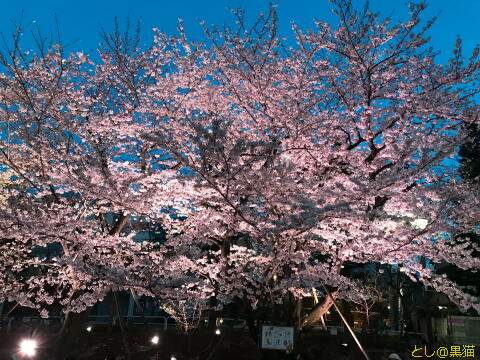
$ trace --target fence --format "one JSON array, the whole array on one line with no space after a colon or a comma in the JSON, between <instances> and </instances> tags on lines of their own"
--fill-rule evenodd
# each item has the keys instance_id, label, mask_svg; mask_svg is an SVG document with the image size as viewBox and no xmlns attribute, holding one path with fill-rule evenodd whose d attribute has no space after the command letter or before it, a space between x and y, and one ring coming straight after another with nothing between
<instances>
[{"instance_id":1,"label":"fence","mask_svg":"<svg viewBox=\"0 0 480 360\"><path fill-rule=\"evenodd\" d=\"M38 316L26 316L19 319L11 317L4 320L0 325L0 332L13 332L22 329L36 327L54 327L61 326L64 320L64 316L53 316L44 319ZM123 316L121 317L125 324L129 325L141 325L158 328L165 330L177 328L177 325L173 318L164 316ZM100 315L90 315L85 324L86 327L98 325L106 325L110 323L115 325L118 321L118 316Z\"/></svg>"}]
</instances>

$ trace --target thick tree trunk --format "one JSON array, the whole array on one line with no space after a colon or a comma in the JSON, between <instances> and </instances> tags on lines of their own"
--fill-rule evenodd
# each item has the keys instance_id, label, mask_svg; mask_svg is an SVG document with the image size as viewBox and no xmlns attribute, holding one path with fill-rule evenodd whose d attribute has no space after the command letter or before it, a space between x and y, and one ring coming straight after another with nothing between
<instances>
[{"instance_id":1,"label":"thick tree trunk","mask_svg":"<svg viewBox=\"0 0 480 360\"><path fill-rule=\"evenodd\" d=\"M302 319L301 315L302 311L302 300L303 300L300 296L296 301L296 306L295 311L296 321L295 325L296 329L300 329L302 324Z\"/></svg>"},{"instance_id":2,"label":"thick tree trunk","mask_svg":"<svg viewBox=\"0 0 480 360\"><path fill-rule=\"evenodd\" d=\"M327 293L332 300L332 304L335 308L340 316L342 320L352 336L354 340L357 344L360 350L364 356L366 360L370 360L370 359L364 348L359 341L359 340L352 329L352 328L349 324L346 318L342 313L342 312L335 303L331 293L324 287L325 292Z\"/></svg>"},{"instance_id":3,"label":"thick tree trunk","mask_svg":"<svg viewBox=\"0 0 480 360\"><path fill-rule=\"evenodd\" d=\"M259 332L258 334L259 327L255 322L256 319L257 321L257 313L253 310L251 306L245 303L244 302L244 306L243 310L246 321L247 329L248 327L249 334L256 344L258 344L259 338Z\"/></svg>"},{"instance_id":4,"label":"thick tree trunk","mask_svg":"<svg viewBox=\"0 0 480 360\"><path fill-rule=\"evenodd\" d=\"M126 215L122 212L119 216L114 225L109 232L109 235L116 235L120 234L127 223L129 218L129 215Z\"/></svg>"},{"instance_id":5,"label":"thick tree trunk","mask_svg":"<svg viewBox=\"0 0 480 360\"><path fill-rule=\"evenodd\" d=\"M208 321L208 328L212 329L216 327L217 313L216 308L217 304L217 300L216 295L214 295L210 297L209 302Z\"/></svg>"},{"instance_id":6,"label":"thick tree trunk","mask_svg":"<svg viewBox=\"0 0 480 360\"><path fill-rule=\"evenodd\" d=\"M113 328L115 324L115 312L113 300L113 292L110 291L106 296L104 300L104 302L106 305L107 310L108 314L107 331L108 335L111 335L113 331Z\"/></svg>"},{"instance_id":7,"label":"thick tree trunk","mask_svg":"<svg viewBox=\"0 0 480 360\"><path fill-rule=\"evenodd\" d=\"M117 315L122 338L122 343L124 348L126 360L130 360L131 358L130 352L129 349L127 336L124 322L123 321L121 315L119 301L117 292L113 292L113 297L115 304L116 311Z\"/></svg>"},{"instance_id":8,"label":"thick tree trunk","mask_svg":"<svg viewBox=\"0 0 480 360\"><path fill-rule=\"evenodd\" d=\"M313 325L321 321L321 317L323 317L332 306L333 302L332 298L335 299L338 295L338 291L334 291L332 294L332 297L327 296L324 301L317 304L302 322L300 328L308 327Z\"/></svg>"},{"instance_id":9,"label":"thick tree trunk","mask_svg":"<svg viewBox=\"0 0 480 360\"><path fill-rule=\"evenodd\" d=\"M230 239L226 238L219 245L221 253L222 263L223 261L222 268L222 273L227 274L229 266L228 257L230 253L230 249L231 245ZM217 315L216 306L217 308L218 303L217 299L216 294L209 298L209 307L210 307L208 315L208 321L209 319L208 327L212 329L216 327ZM215 284L213 285L216 287L219 285Z\"/></svg>"},{"instance_id":10,"label":"thick tree trunk","mask_svg":"<svg viewBox=\"0 0 480 360\"><path fill-rule=\"evenodd\" d=\"M64 322L59 334L58 333L57 342L55 348L55 359L59 360L63 360L67 357L72 356L77 354L78 348L76 344L82 333L85 329L85 324L88 318L90 308L80 313L76 313L70 312L66 314Z\"/></svg>"},{"instance_id":11,"label":"thick tree trunk","mask_svg":"<svg viewBox=\"0 0 480 360\"><path fill-rule=\"evenodd\" d=\"M65 318L64 323L57 338L57 342L54 351L55 355L55 359L64 360L66 357L75 355L78 347L74 345L79 339L81 335L85 330L85 324L89 316L90 308L80 313L67 312ZM126 215L122 212L112 228L109 232L109 235L118 235L122 231L128 220L129 215ZM69 252L68 247L64 244L63 249L68 256ZM76 290L75 296L80 295L80 290ZM110 304L113 304L112 299L110 295ZM71 272L74 272L73 268Z\"/></svg>"},{"instance_id":12,"label":"thick tree trunk","mask_svg":"<svg viewBox=\"0 0 480 360\"><path fill-rule=\"evenodd\" d=\"M390 326L392 330L397 331L399 330L399 310L398 303L399 297L397 291L395 291L390 294L389 301L390 308L389 310Z\"/></svg>"},{"instance_id":13,"label":"thick tree trunk","mask_svg":"<svg viewBox=\"0 0 480 360\"><path fill-rule=\"evenodd\" d=\"M425 317L427 341L427 344L429 348L433 348L434 344L434 339L432 326L431 305L431 296L427 286L425 289L424 295Z\"/></svg>"},{"instance_id":14,"label":"thick tree trunk","mask_svg":"<svg viewBox=\"0 0 480 360\"><path fill-rule=\"evenodd\" d=\"M278 304L274 303L272 305L272 324L275 325L280 325L281 313L281 308L282 304Z\"/></svg>"}]
</instances>

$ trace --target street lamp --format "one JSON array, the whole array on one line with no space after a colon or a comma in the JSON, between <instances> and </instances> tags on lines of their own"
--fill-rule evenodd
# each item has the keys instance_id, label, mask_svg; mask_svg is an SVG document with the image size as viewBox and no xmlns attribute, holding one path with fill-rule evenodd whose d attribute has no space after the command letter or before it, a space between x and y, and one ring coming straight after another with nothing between
<instances>
[{"instance_id":1,"label":"street lamp","mask_svg":"<svg viewBox=\"0 0 480 360\"><path fill-rule=\"evenodd\" d=\"M216 336L217 335L220 335L221 334L221 330L217 328L215 331Z\"/></svg>"},{"instance_id":2,"label":"street lamp","mask_svg":"<svg viewBox=\"0 0 480 360\"><path fill-rule=\"evenodd\" d=\"M31 357L32 357L36 354L36 350L38 345L36 340L30 339L24 339L20 342L19 346L20 354L24 356Z\"/></svg>"},{"instance_id":3,"label":"street lamp","mask_svg":"<svg viewBox=\"0 0 480 360\"><path fill-rule=\"evenodd\" d=\"M157 345L159 342L159 337L156 335L151 338L151 342L153 345Z\"/></svg>"}]
</instances>

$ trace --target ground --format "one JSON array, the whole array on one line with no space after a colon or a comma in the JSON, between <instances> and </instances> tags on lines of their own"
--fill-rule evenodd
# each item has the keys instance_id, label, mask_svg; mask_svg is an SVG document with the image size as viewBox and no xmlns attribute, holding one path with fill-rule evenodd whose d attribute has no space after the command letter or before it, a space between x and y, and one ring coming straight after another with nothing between
<instances>
[{"instance_id":1,"label":"ground","mask_svg":"<svg viewBox=\"0 0 480 360\"><path fill-rule=\"evenodd\" d=\"M288 355L279 351L266 350L261 351L246 331L235 329L222 329L221 335L215 335L212 330L207 329L188 335L178 334L172 331L164 332L153 329L137 328L128 330L127 337L132 360L148 360L152 359L170 360L173 355L177 360L254 360L259 359L270 360L294 359L294 354ZM339 334L335 336L316 330L302 333L297 342L297 352L301 354L302 359L359 360L363 357L351 336L347 334ZM115 329L109 333L106 328L94 327L91 332L85 332L77 341L73 359L80 360L87 359L102 360L110 353L120 359L125 355L119 329ZM420 347L420 339L410 338L400 338L370 334L359 334L360 341L366 348L372 360L382 360L387 358L388 354L396 352L404 359L409 359L416 343ZM24 334L1 334L0 343L0 359L11 359L11 354L15 352L18 343ZM46 354L56 335L46 333L42 335L39 330L36 336L40 341L42 345L38 359L50 359ZM151 344L150 339L155 334L159 335L160 340L158 345Z\"/></svg>"}]
</instances>

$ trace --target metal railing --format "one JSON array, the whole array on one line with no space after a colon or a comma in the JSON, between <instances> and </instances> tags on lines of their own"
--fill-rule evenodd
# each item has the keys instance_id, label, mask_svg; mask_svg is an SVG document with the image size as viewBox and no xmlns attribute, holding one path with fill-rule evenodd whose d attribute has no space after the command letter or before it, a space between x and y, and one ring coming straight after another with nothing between
<instances>
[{"instance_id":1,"label":"metal railing","mask_svg":"<svg viewBox=\"0 0 480 360\"><path fill-rule=\"evenodd\" d=\"M46 327L55 325L60 326L64 320L64 316L51 316L48 318L42 318L39 316L24 316L24 317L15 319L13 318L5 319L0 325L0 331L10 332L14 329L37 326L42 326ZM155 327L158 327L164 330L177 328L177 325L173 318L166 316L122 316L121 319L128 325L143 325ZM93 325L108 325L110 322L115 325L118 321L118 316L102 315L91 315L87 317L86 325L87 327Z\"/></svg>"},{"instance_id":2,"label":"metal railing","mask_svg":"<svg viewBox=\"0 0 480 360\"><path fill-rule=\"evenodd\" d=\"M173 318L164 316L152 316L121 316L121 319L128 325L141 325L156 326L160 327L165 330L169 328L176 328L177 326ZM116 324L118 320L118 316L112 317L108 315L90 315L87 322L90 325L99 325L108 324L111 320L113 324Z\"/></svg>"}]
</instances>

